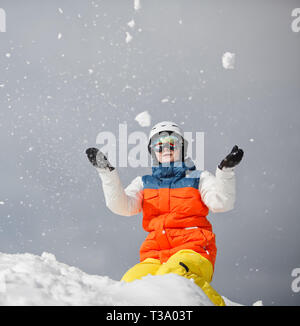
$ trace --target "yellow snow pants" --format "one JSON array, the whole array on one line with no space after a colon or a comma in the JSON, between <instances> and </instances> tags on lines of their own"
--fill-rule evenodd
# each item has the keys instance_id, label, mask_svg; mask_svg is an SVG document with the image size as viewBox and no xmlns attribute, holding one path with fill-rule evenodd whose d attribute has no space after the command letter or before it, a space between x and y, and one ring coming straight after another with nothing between
<instances>
[{"instance_id":1,"label":"yellow snow pants","mask_svg":"<svg viewBox=\"0 0 300 326\"><path fill-rule=\"evenodd\" d=\"M223 299L213 288L209 283L211 282L213 274L213 268L211 262L200 254L190 249L185 249L177 252L169 258L167 262L162 264L161 264L159 259L148 258L129 269L122 277L121 281L130 282L143 277L149 274L154 275L162 275L170 273L175 273L186 278L190 279L192 278L196 284L200 287L210 300L217 306L225 306L225 303Z\"/></svg>"}]
</instances>

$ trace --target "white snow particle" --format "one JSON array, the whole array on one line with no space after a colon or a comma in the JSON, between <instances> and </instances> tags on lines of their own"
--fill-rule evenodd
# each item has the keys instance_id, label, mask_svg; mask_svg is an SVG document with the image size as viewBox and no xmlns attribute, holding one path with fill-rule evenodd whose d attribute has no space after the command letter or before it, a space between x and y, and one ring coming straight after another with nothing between
<instances>
[{"instance_id":1,"label":"white snow particle","mask_svg":"<svg viewBox=\"0 0 300 326\"><path fill-rule=\"evenodd\" d=\"M0 205L4 205L4 201L0 201Z\"/></svg>"},{"instance_id":2,"label":"white snow particle","mask_svg":"<svg viewBox=\"0 0 300 326\"><path fill-rule=\"evenodd\" d=\"M61 40L60 39L62 38L62 34L60 33L58 33L57 39Z\"/></svg>"},{"instance_id":3,"label":"white snow particle","mask_svg":"<svg viewBox=\"0 0 300 326\"><path fill-rule=\"evenodd\" d=\"M93 72L93 69L88 69L89 74L93 74L94 70Z\"/></svg>"},{"instance_id":4,"label":"white snow particle","mask_svg":"<svg viewBox=\"0 0 300 326\"><path fill-rule=\"evenodd\" d=\"M138 11L139 9L140 11L141 7L140 0L134 0L134 10Z\"/></svg>"},{"instance_id":5,"label":"white snow particle","mask_svg":"<svg viewBox=\"0 0 300 326\"><path fill-rule=\"evenodd\" d=\"M252 138L249 139L250 142L254 142L254 139Z\"/></svg>"},{"instance_id":6,"label":"white snow particle","mask_svg":"<svg viewBox=\"0 0 300 326\"><path fill-rule=\"evenodd\" d=\"M135 21L134 20L130 20L132 21L128 22L128 24L127 24L130 28L134 28L135 26Z\"/></svg>"},{"instance_id":7,"label":"white snow particle","mask_svg":"<svg viewBox=\"0 0 300 326\"><path fill-rule=\"evenodd\" d=\"M145 127L149 127L151 123L151 117L148 112L149 111L145 111L140 113L135 117L135 120L141 125L139 126Z\"/></svg>"},{"instance_id":8,"label":"white snow particle","mask_svg":"<svg viewBox=\"0 0 300 326\"><path fill-rule=\"evenodd\" d=\"M63 14L63 10L60 8L58 8L59 13L62 14Z\"/></svg>"},{"instance_id":9,"label":"white snow particle","mask_svg":"<svg viewBox=\"0 0 300 326\"><path fill-rule=\"evenodd\" d=\"M11 53L6 53L6 57L9 58L11 57Z\"/></svg>"},{"instance_id":10,"label":"white snow particle","mask_svg":"<svg viewBox=\"0 0 300 326\"><path fill-rule=\"evenodd\" d=\"M126 43L129 43L132 39L132 35L131 37L130 33L126 32L126 41L125 39Z\"/></svg>"},{"instance_id":11,"label":"white snow particle","mask_svg":"<svg viewBox=\"0 0 300 326\"><path fill-rule=\"evenodd\" d=\"M222 62L224 69L234 69L235 61L235 54L233 53L227 52L223 54L222 58Z\"/></svg>"}]
</instances>

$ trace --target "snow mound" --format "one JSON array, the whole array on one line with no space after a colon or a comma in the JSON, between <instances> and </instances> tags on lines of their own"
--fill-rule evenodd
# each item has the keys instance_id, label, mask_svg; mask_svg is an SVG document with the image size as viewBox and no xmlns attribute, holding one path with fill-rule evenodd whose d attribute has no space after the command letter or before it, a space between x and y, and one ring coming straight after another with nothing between
<instances>
[{"instance_id":1,"label":"snow mound","mask_svg":"<svg viewBox=\"0 0 300 326\"><path fill-rule=\"evenodd\" d=\"M181 306L207 306L212 304L200 288L191 281L175 274L171 274L160 276L153 276L149 275L140 280L129 283L115 281L106 276L89 275L77 268L58 262L53 254L44 253L40 256L29 254L6 254L0 253L0 305L35 305L39 306L46 305L92 305L115 306L131 305L136 306L174 305ZM225 302L229 305L238 305L225 298Z\"/></svg>"}]
</instances>

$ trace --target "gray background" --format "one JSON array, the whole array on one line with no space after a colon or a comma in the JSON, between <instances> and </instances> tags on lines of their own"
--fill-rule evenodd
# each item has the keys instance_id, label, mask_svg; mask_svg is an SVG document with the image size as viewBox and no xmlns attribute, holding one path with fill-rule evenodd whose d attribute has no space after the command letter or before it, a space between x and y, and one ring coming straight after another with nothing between
<instances>
[{"instance_id":1,"label":"gray background","mask_svg":"<svg viewBox=\"0 0 300 326\"><path fill-rule=\"evenodd\" d=\"M137 114L146 110L152 115L152 125L162 120L173 120L181 124L185 131L205 131L205 168L213 173L221 159L237 144L245 150L244 160L237 169L237 202L234 210L228 213L208 215L216 234L218 250L213 286L222 294L234 301L249 305L261 298L266 305L300 305L300 293L292 293L292 269L300 266L299 241L299 99L300 33L293 33L291 11L300 5L299 1L237 1L141 0L142 10L134 12L133 1L118 0L94 1L89 0L41 1L6 0L0 2L7 15L7 33L0 33L0 171L0 224L0 251L6 253L34 253L51 252L62 262L79 267L86 272L119 279L127 269L138 262L140 246L146 234L142 229L142 216L124 217L115 215L106 208L100 180L84 154L86 147L94 146L97 133L109 130L118 136L119 123L128 123L128 132L141 131L148 133L150 128L142 128L134 119ZM136 176L148 174L151 168L118 168L124 187ZM222 54L227 51L236 53L236 69L226 71L221 64ZM130 43L125 42L126 30L134 37ZM133 18L137 26L132 30L126 25ZM170 97L169 103L160 102L165 97Z\"/></svg>"}]
</instances>

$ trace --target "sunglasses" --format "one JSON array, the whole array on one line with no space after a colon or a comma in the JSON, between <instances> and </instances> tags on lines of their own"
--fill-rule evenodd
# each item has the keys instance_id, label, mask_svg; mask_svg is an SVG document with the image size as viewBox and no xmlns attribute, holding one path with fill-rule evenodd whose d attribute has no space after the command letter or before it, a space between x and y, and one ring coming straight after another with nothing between
<instances>
[{"instance_id":1,"label":"sunglasses","mask_svg":"<svg viewBox=\"0 0 300 326\"><path fill-rule=\"evenodd\" d=\"M175 136L174 136L170 135L172 136L167 136L161 137L155 140L153 145L150 147L156 152L162 152L165 147L169 148L172 151L179 149L181 145L181 141Z\"/></svg>"}]
</instances>

